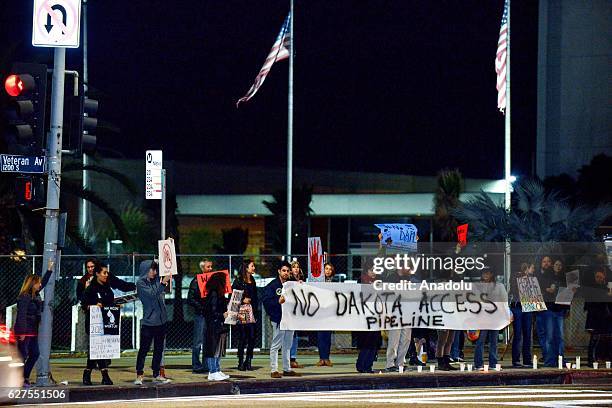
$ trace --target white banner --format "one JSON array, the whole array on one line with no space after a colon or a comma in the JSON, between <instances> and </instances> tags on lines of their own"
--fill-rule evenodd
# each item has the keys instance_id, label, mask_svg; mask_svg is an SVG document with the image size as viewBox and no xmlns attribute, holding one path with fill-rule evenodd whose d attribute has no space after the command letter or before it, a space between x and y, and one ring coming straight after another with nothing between
<instances>
[{"instance_id":1,"label":"white banner","mask_svg":"<svg viewBox=\"0 0 612 408\"><path fill-rule=\"evenodd\" d=\"M120 311L119 307L105 307L101 308L97 306L90 306L89 310L90 316L90 333L89 340L90 357L92 360L105 359L113 359L120 358Z\"/></svg>"},{"instance_id":2,"label":"white banner","mask_svg":"<svg viewBox=\"0 0 612 408\"><path fill-rule=\"evenodd\" d=\"M310 283L286 282L283 287L285 302L282 306L282 318L280 328L286 330L327 330L350 331L373 331L399 329L405 327L463 330L472 329L502 329L510 323L510 315L505 288L501 285L471 284L463 290L434 290L422 289L422 285L417 283L414 290L376 290L375 285L350 283L334 283L316 282Z\"/></svg>"},{"instance_id":3,"label":"white banner","mask_svg":"<svg viewBox=\"0 0 612 408\"><path fill-rule=\"evenodd\" d=\"M174 275L178 274L177 267L177 260L174 241L173 239L169 239L165 240L158 240L159 273L159 276Z\"/></svg>"}]
</instances>

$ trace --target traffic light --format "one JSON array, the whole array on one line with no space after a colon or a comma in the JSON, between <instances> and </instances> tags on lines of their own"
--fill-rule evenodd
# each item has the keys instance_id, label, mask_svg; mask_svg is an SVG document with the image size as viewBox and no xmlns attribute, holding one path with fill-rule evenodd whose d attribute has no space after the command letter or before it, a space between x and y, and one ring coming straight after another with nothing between
<instances>
[{"instance_id":1,"label":"traffic light","mask_svg":"<svg viewBox=\"0 0 612 408\"><path fill-rule=\"evenodd\" d=\"M39 155L44 146L45 136L45 115L47 80L47 66L42 64L14 63L12 73L5 78L4 85L5 90L9 97L9 101L5 113L5 118L8 125L4 136L8 146L9 153L23 155Z\"/></svg>"},{"instance_id":2,"label":"traffic light","mask_svg":"<svg viewBox=\"0 0 612 408\"><path fill-rule=\"evenodd\" d=\"M46 199L44 182L43 178L36 176L18 176L15 180L16 205L31 208L37 208L45 206Z\"/></svg>"},{"instance_id":3,"label":"traffic light","mask_svg":"<svg viewBox=\"0 0 612 408\"><path fill-rule=\"evenodd\" d=\"M98 108L98 101L83 96L83 88L81 84L78 96L72 96L67 101L69 108L65 111L67 112L64 118L65 127L64 142L64 148L79 153L91 154L95 151L96 145L96 138L95 134L98 121L96 117Z\"/></svg>"}]
</instances>

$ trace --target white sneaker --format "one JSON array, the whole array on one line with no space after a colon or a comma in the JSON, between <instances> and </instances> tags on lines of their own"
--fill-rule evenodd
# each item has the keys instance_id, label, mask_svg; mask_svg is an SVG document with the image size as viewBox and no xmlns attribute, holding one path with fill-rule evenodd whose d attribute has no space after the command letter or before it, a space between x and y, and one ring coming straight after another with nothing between
<instances>
[{"instance_id":1,"label":"white sneaker","mask_svg":"<svg viewBox=\"0 0 612 408\"><path fill-rule=\"evenodd\" d=\"M159 384L167 384L171 382L171 380L160 375L156 377L155 377L153 381L154 383Z\"/></svg>"},{"instance_id":2,"label":"white sneaker","mask_svg":"<svg viewBox=\"0 0 612 408\"><path fill-rule=\"evenodd\" d=\"M223 377L225 378L223 379L229 379L230 377L230 375L228 375L220 371L218 373Z\"/></svg>"},{"instance_id":3,"label":"white sneaker","mask_svg":"<svg viewBox=\"0 0 612 408\"><path fill-rule=\"evenodd\" d=\"M211 381L222 381L226 379L220 372L216 372L208 375L208 380Z\"/></svg>"},{"instance_id":4,"label":"white sneaker","mask_svg":"<svg viewBox=\"0 0 612 408\"><path fill-rule=\"evenodd\" d=\"M142 385L143 383L143 376L137 376L136 380L134 381L134 385Z\"/></svg>"}]
</instances>

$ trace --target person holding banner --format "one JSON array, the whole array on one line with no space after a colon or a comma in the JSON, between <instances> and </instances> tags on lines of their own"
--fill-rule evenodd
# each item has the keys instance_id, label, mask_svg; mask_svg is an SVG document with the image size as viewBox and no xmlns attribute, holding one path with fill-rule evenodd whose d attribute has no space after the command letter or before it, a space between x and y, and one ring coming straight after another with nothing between
<instances>
[{"instance_id":1,"label":"person holding banner","mask_svg":"<svg viewBox=\"0 0 612 408\"><path fill-rule=\"evenodd\" d=\"M206 373L205 360L200 358L202 351L203 342L206 335L206 326L203 314L204 300L201 295L196 274L191 282L189 288L187 298L187 303L192 309L194 317L193 319L192 362L192 372L201 374ZM199 264L202 273L209 273L213 271L213 262L209 259L205 257Z\"/></svg>"},{"instance_id":2,"label":"person holding banner","mask_svg":"<svg viewBox=\"0 0 612 408\"><path fill-rule=\"evenodd\" d=\"M410 347L412 331L412 327L404 327L402 328L387 330L388 341L387 339L386 362L385 372L398 372L400 366L404 366L406 356ZM410 267L402 269L398 269L395 271L390 271L386 277L385 282L394 283L398 283L404 280L410 280L412 276Z\"/></svg>"},{"instance_id":3,"label":"person holding banner","mask_svg":"<svg viewBox=\"0 0 612 408\"><path fill-rule=\"evenodd\" d=\"M331 341L332 331L319 331L317 334L318 343L318 348L320 360L316 365L319 366L325 366L332 367L333 363L329 359L331 347ZM332 282L335 275L335 268L332 263L326 262L324 265L324 270L325 282Z\"/></svg>"},{"instance_id":4,"label":"person holding banner","mask_svg":"<svg viewBox=\"0 0 612 408\"><path fill-rule=\"evenodd\" d=\"M280 330L280 324L282 317L282 309L281 304L286 301L282 293L284 283L290 280L290 274L291 266L287 261L282 261L278 270L278 276L265 287L262 298L263 306L271 321L273 331L272 342L270 348L270 356L271 378L281 378L284 376L300 376L300 374L292 370L290 362L290 351L293 339L294 330ZM283 370L282 375L278 370L278 350L282 348L282 366Z\"/></svg>"},{"instance_id":5,"label":"person holding banner","mask_svg":"<svg viewBox=\"0 0 612 408\"><path fill-rule=\"evenodd\" d=\"M299 340L297 331L294 331L294 335L291 348L290 355L290 360L291 368L304 368L304 366L298 363L297 358L297 353ZM300 264L296 259L291 262L291 274L290 281L303 282L305 279L305 277Z\"/></svg>"},{"instance_id":6,"label":"person holding banner","mask_svg":"<svg viewBox=\"0 0 612 408\"><path fill-rule=\"evenodd\" d=\"M227 326L224 322L228 314L227 309L227 302L225 298L225 293L227 276L223 273L214 273L206 283L206 290L207 295L205 299L203 311L206 324L206 334L204 346L204 352L209 370L208 381L220 381L228 379L230 376L223 373L220 368L220 360L225 352L226 337L229 330Z\"/></svg>"},{"instance_id":7,"label":"person holding banner","mask_svg":"<svg viewBox=\"0 0 612 408\"><path fill-rule=\"evenodd\" d=\"M488 337L489 347L489 367L495 367L498 361L497 351L497 347L499 330L484 330L480 329L480 334L475 346L474 355L474 369L482 371L484 370L483 358L484 350L484 345ZM496 284L495 275L492 269L488 268L484 268L481 273L481 282L487 285L483 293L486 294L488 299L494 301L500 298L498 285L502 285L497 283Z\"/></svg>"},{"instance_id":8,"label":"person holding banner","mask_svg":"<svg viewBox=\"0 0 612 408\"><path fill-rule=\"evenodd\" d=\"M89 338L90 322L89 308L93 306L103 307L106 306L115 306L113 289L117 289L125 292L135 290L135 284L124 281L115 277L112 281L109 277L109 273L106 267L102 267L99 263L94 266L93 278L83 294L82 307L86 312L86 322L85 326L87 335ZM90 359L90 349L88 346L88 351L87 366L83 373L83 385L92 385L91 378L91 373L92 369L99 368L101 371L103 385L114 385L108 374L108 360L104 359L94 360Z\"/></svg>"},{"instance_id":9,"label":"person holding banner","mask_svg":"<svg viewBox=\"0 0 612 408\"><path fill-rule=\"evenodd\" d=\"M149 260L141 262L139 267L140 277L136 284L138 296L142 303L143 307L143 317L141 324L140 345L136 362L136 371L137 377L133 384L142 386L144 374L144 365L146 356L153 341L154 347L152 364L154 383L161 384L166 384L171 381L160 373L160 367L165 343L165 339L167 328L167 314L164 296L165 289L173 275L167 275L160 281L158 277L158 264L154 261Z\"/></svg>"},{"instance_id":10,"label":"person holding banner","mask_svg":"<svg viewBox=\"0 0 612 408\"><path fill-rule=\"evenodd\" d=\"M359 352L356 363L356 370L360 373L364 373L369 374L374 372L372 368L375 360L376 360L378 351L382 344L382 337L380 331L359 331L355 333L357 346ZM373 264L371 260L367 260L364 269L365 271L360 278L360 282L363 284L371 284L377 279L377 275L373 272Z\"/></svg>"},{"instance_id":11,"label":"person holding banner","mask_svg":"<svg viewBox=\"0 0 612 408\"><path fill-rule=\"evenodd\" d=\"M232 285L232 289L237 290L242 290L243 294L241 304L241 312L244 308L248 315L253 317L257 315L258 301L257 287L253 276L256 270L254 260L245 260L242 264L239 272L239 276L235 279ZM239 337L237 356L238 356L238 371L254 370L251 365L255 341L255 334L256 326L255 322L243 322L238 320L236 327L238 329ZM244 357L244 351L246 345L246 360Z\"/></svg>"},{"instance_id":12,"label":"person holding banner","mask_svg":"<svg viewBox=\"0 0 612 408\"><path fill-rule=\"evenodd\" d=\"M532 336L532 312L523 312L520 297L517 280L526 277L533 276L535 269L535 263L523 263L519 272L512 273L510 280L510 308L514 319L512 323L513 328L512 351L512 364L513 368L524 368L532 365L532 354L531 350ZM521 364L521 352L523 359Z\"/></svg>"},{"instance_id":13,"label":"person holding banner","mask_svg":"<svg viewBox=\"0 0 612 408\"><path fill-rule=\"evenodd\" d=\"M29 377L40 355L38 344L38 330L42 312L43 302L40 296L40 292L47 284L53 271L54 261L49 258L47 270L43 278L36 274L31 274L26 277L20 290L17 300L17 315L13 330L17 340L17 346L22 358L24 364L23 373L23 387L30 387Z\"/></svg>"}]
</instances>

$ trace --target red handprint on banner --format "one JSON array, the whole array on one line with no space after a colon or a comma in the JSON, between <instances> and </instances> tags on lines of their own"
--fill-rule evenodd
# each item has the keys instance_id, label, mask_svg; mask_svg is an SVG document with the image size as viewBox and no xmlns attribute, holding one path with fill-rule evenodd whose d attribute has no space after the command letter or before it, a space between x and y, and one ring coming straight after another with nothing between
<instances>
[{"instance_id":1,"label":"red handprint on banner","mask_svg":"<svg viewBox=\"0 0 612 408\"><path fill-rule=\"evenodd\" d=\"M323 253L320 239L314 238L309 238L309 246L308 244L310 272L313 278L320 278L323 268Z\"/></svg>"}]
</instances>

